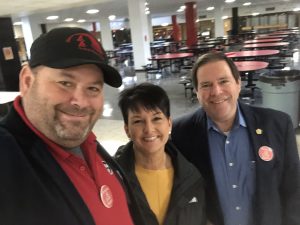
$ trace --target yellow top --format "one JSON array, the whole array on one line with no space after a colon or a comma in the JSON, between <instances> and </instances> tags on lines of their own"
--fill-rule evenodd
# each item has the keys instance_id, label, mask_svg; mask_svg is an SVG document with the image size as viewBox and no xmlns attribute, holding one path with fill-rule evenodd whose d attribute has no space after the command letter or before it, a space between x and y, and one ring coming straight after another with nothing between
<instances>
[{"instance_id":1,"label":"yellow top","mask_svg":"<svg viewBox=\"0 0 300 225\"><path fill-rule=\"evenodd\" d=\"M158 170L151 170L142 168L141 166L135 165L135 172L143 191L144 192L151 209L154 213L160 225L162 225L168 208L171 193L173 184L174 170L173 168Z\"/></svg>"}]
</instances>

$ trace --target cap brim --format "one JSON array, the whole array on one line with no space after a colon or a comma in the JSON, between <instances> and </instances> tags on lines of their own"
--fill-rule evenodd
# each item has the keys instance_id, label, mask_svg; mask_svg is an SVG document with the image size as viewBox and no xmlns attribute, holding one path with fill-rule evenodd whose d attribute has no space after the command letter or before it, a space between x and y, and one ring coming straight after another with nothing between
<instances>
[{"instance_id":1,"label":"cap brim","mask_svg":"<svg viewBox=\"0 0 300 225\"><path fill-rule=\"evenodd\" d=\"M116 69L109 65L104 63L99 63L99 61L87 60L81 59L75 60L77 59L67 59L65 60L57 60L53 63L49 62L46 64L42 64L44 65L53 68L61 69L68 68L73 66L77 66L85 64L94 64L98 66L102 70L104 77L104 82L109 85L116 88L120 87L122 84L122 78L120 74Z\"/></svg>"},{"instance_id":2,"label":"cap brim","mask_svg":"<svg viewBox=\"0 0 300 225\"><path fill-rule=\"evenodd\" d=\"M103 64L99 63L95 65L97 65L101 68L104 74L104 82L113 87L117 88L121 86L122 84L122 78L119 72L113 67L106 64Z\"/></svg>"}]
</instances>

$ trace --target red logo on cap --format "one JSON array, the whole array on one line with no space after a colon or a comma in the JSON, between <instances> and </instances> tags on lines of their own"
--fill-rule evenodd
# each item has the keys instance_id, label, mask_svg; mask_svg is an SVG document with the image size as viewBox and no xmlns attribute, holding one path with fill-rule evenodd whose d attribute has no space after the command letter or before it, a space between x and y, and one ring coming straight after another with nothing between
<instances>
[{"instance_id":1,"label":"red logo on cap","mask_svg":"<svg viewBox=\"0 0 300 225\"><path fill-rule=\"evenodd\" d=\"M90 34L84 33L77 33L68 37L66 40L67 43L76 43L79 49L92 52L96 54L102 59L106 58L105 57L105 53L99 42Z\"/></svg>"}]
</instances>

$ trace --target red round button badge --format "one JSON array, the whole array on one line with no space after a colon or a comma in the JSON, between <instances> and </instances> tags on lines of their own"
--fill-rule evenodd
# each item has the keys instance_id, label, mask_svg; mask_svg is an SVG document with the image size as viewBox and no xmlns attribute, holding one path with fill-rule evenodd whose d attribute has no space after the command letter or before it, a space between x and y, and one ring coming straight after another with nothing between
<instances>
[{"instance_id":1,"label":"red round button badge","mask_svg":"<svg viewBox=\"0 0 300 225\"><path fill-rule=\"evenodd\" d=\"M111 208L113 205L113 196L110 188L106 185L102 185L100 189L100 197L103 204L106 208Z\"/></svg>"},{"instance_id":2,"label":"red round button badge","mask_svg":"<svg viewBox=\"0 0 300 225\"><path fill-rule=\"evenodd\" d=\"M271 148L267 146L262 146L261 148L260 146L258 153L261 159L265 161L271 161L273 159L274 155L272 148Z\"/></svg>"}]
</instances>

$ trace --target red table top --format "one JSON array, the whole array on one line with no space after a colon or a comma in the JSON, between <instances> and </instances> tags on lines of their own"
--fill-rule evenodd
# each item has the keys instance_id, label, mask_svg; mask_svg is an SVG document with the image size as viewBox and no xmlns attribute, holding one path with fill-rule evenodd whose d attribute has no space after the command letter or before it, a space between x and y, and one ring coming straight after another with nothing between
<instances>
[{"instance_id":1,"label":"red table top","mask_svg":"<svg viewBox=\"0 0 300 225\"><path fill-rule=\"evenodd\" d=\"M256 40L258 39L252 40L248 40L244 42L245 44L260 43L274 42L278 42L282 41L282 38L273 38L269 39L269 38L267 39L260 39Z\"/></svg>"},{"instance_id":2,"label":"red table top","mask_svg":"<svg viewBox=\"0 0 300 225\"><path fill-rule=\"evenodd\" d=\"M166 53L168 54L156 55L155 55L149 58L149 60L165 60L176 59L181 58L192 57L193 55L193 53Z\"/></svg>"},{"instance_id":3,"label":"red table top","mask_svg":"<svg viewBox=\"0 0 300 225\"><path fill-rule=\"evenodd\" d=\"M215 45L196 45L194 46L187 46L179 48L179 51L195 51L200 50L198 51L209 49L211 49L215 47Z\"/></svg>"},{"instance_id":4,"label":"red table top","mask_svg":"<svg viewBox=\"0 0 300 225\"><path fill-rule=\"evenodd\" d=\"M293 31L277 31L270 34L271 35L287 35L294 34L297 32Z\"/></svg>"},{"instance_id":5,"label":"red table top","mask_svg":"<svg viewBox=\"0 0 300 225\"><path fill-rule=\"evenodd\" d=\"M239 57L250 57L265 56L278 54L281 51L277 50L273 50L269 49L271 50L260 50L246 51L230 52L225 53L226 56L230 58Z\"/></svg>"},{"instance_id":6,"label":"red table top","mask_svg":"<svg viewBox=\"0 0 300 225\"><path fill-rule=\"evenodd\" d=\"M240 72L254 71L256 70L263 69L267 67L269 63L268 62L258 61L235 61L234 63L237 67Z\"/></svg>"},{"instance_id":7,"label":"red table top","mask_svg":"<svg viewBox=\"0 0 300 225\"><path fill-rule=\"evenodd\" d=\"M252 48L267 47L276 47L289 45L289 42L276 42L274 43L263 43L253 44L249 44L242 46L245 48Z\"/></svg>"},{"instance_id":8,"label":"red table top","mask_svg":"<svg viewBox=\"0 0 300 225\"><path fill-rule=\"evenodd\" d=\"M267 39L265 38L269 39L284 38L288 37L288 35L269 35L265 34L267 35L258 35L254 38L257 39Z\"/></svg>"}]
</instances>

